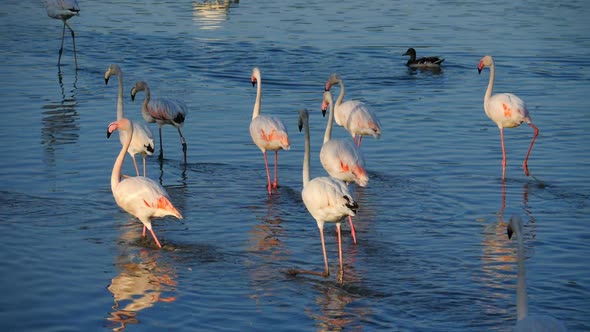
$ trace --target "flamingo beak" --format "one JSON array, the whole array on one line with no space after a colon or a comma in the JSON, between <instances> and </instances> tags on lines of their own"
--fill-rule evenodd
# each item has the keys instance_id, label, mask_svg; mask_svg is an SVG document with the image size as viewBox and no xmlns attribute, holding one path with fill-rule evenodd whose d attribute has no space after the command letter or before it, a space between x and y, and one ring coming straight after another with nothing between
<instances>
[{"instance_id":1,"label":"flamingo beak","mask_svg":"<svg viewBox=\"0 0 590 332\"><path fill-rule=\"evenodd\" d=\"M109 78L105 78L105 85L108 85Z\"/></svg>"},{"instance_id":2,"label":"flamingo beak","mask_svg":"<svg viewBox=\"0 0 590 332\"><path fill-rule=\"evenodd\" d=\"M482 70L483 70L484 66L482 62L481 61L478 65L478 74L481 74Z\"/></svg>"},{"instance_id":3,"label":"flamingo beak","mask_svg":"<svg viewBox=\"0 0 590 332\"><path fill-rule=\"evenodd\" d=\"M507 234L509 239L511 239L512 236L514 232L513 231L511 226L509 225L508 224L507 230Z\"/></svg>"}]
</instances>

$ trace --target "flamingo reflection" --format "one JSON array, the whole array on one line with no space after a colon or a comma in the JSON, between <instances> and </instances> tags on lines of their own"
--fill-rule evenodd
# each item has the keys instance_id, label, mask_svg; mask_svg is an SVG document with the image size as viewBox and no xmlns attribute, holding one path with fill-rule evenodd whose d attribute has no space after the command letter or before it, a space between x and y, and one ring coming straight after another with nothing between
<instances>
[{"instance_id":1,"label":"flamingo reflection","mask_svg":"<svg viewBox=\"0 0 590 332\"><path fill-rule=\"evenodd\" d=\"M172 267L159 261L160 252L142 249L137 252L124 252L117 258L116 265L119 270L119 274L113 278L107 289L113 294L114 301L113 310L107 320L118 325L113 327L113 331L121 331L125 329L127 324L139 324L140 320L136 317L140 311L153 306L159 302L172 302L177 299L169 293L176 291L176 276ZM135 237L135 232L131 231L122 236L126 238Z\"/></svg>"},{"instance_id":2,"label":"flamingo reflection","mask_svg":"<svg viewBox=\"0 0 590 332\"><path fill-rule=\"evenodd\" d=\"M223 1L216 0L214 1L196 1L192 2L194 21L198 24L202 30L214 30L222 27L222 22L227 20L229 16L229 11L231 6L239 3L239 0L221 0Z\"/></svg>"}]
</instances>

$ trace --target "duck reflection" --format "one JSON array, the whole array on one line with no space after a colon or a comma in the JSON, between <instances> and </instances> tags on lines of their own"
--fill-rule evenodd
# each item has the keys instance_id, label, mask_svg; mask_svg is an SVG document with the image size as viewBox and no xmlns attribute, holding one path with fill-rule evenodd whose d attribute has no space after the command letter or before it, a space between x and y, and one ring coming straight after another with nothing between
<instances>
[{"instance_id":1,"label":"duck reflection","mask_svg":"<svg viewBox=\"0 0 590 332\"><path fill-rule=\"evenodd\" d=\"M79 132L80 128L78 123L79 115L76 109L77 105L76 99L77 89L77 77L78 73L76 70L71 89L66 92L64 81L64 77L60 67L58 67L58 79L60 90L59 100L46 105L42 107L42 113L43 117L42 122L41 143L44 148L44 160L47 165L56 166L56 151L63 145L76 143L79 137Z\"/></svg>"},{"instance_id":2,"label":"duck reflection","mask_svg":"<svg viewBox=\"0 0 590 332\"><path fill-rule=\"evenodd\" d=\"M107 289L113 294L114 300L113 310L107 320L116 324L112 331L123 331L128 324L137 324L141 321L136 317L141 310L152 307L159 302L170 302L175 301L176 297L168 295L176 290L176 276L172 267L159 261L160 251L141 249L137 252L125 252L117 257L116 265L120 272L112 280ZM131 231L124 236L135 238L135 233Z\"/></svg>"},{"instance_id":3,"label":"duck reflection","mask_svg":"<svg viewBox=\"0 0 590 332\"><path fill-rule=\"evenodd\" d=\"M239 0L221 0L223 1L216 0L214 1L193 1L193 20L202 30L214 30L222 27L222 23L228 19L230 7L239 3Z\"/></svg>"}]
</instances>

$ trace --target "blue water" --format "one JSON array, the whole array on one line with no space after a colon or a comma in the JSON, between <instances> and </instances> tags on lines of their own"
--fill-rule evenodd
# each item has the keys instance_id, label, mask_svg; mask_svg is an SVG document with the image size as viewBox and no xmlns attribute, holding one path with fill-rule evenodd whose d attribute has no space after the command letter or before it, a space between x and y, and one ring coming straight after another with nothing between
<instances>
[{"instance_id":1,"label":"blue water","mask_svg":"<svg viewBox=\"0 0 590 332\"><path fill-rule=\"evenodd\" d=\"M3 331L173 331L374 331L509 331L516 321L516 241L506 238L506 222L512 214L524 218L529 313L557 316L572 331L590 331L590 201L590 120L587 97L590 87L590 40L586 24L590 9L587 2L526 2L388 1L251 1L211 3L181 1L119 2L81 2L81 15L68 21L76 32L79 70L75 70L70 36L66 36L62 67L56 67L62 23L47 16L41 2L7 1L0 5L0 98L2 105L0 180L0 277L0 325ZM370 177L368 188L351 187L360 206L356 220L358 244L354 245L344 222L344 285L336 282L338 263L335 226L325 225L331 277L288 276L291 267L321 271L323 264L318 229L300 199L303 135L297 131L297 110L307 108L311 111L312 176L324 176L318 157L326 119L319 115L324 84L333 71L344 77L348 99L362 100L379 116L383 129L382 139L364 138L362 147ZM164 186L185 219L164 218L153 222L164 248L158 251L151 238L141 239L141 224L116 206L110 190L110 171L121 146L117 139L106 140L106 126L115 119L116 80L105 86L103 74L112 62L124 70L125 116L141 122L141 101L131 102L129 92L136 80L147 80L153 95L182 99L190 108L183 132L188 144L188 163L185 167L176 129L163 127L165 161L148 158L147 174ZM533 132L527 125L505 131L508 160L505 182L501 180L501 153L498 129L484 114L482 102L490 71L477 75L478 60L488 53L496 59L496 92L513 92L525 100L540 134L529 160L530 178L520 168ZM279 116L288 126L292 148L279 153L279 193L267 196L263 158L247 132L255 96L249 77L254 66L261 67L263 84L262 113ZM407 70L402 53L414 46L420 56L434 55L446 58L441 72ZM347 138L345 130L336 126L333 136ZM124 174L134 174L132 163L126 159Z\"/></svg>"}]
</instances>

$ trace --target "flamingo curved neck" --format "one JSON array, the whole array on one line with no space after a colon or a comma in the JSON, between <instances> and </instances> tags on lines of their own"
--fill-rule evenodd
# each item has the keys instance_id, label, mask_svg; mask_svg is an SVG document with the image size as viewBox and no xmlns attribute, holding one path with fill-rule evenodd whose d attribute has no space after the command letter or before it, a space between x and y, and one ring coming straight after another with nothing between
<instances>
[{"instance_id":1,"label":"flamingo curved neck","mask_svg":"<svg viewBox=\"0 0 590 332\"><path fill-rule=\"evenodd\" d=\"M261 79L260 77L256 77L257 83L256 81L257 87L257 92L254 106L253 111L252 119L256 118L260 113L261 103Z\"/></svg>"},{"instance_id":2,"label":"flamingo curved neck","mask_svg":"<svg viewBox=\"0 0 590 332\"><path fill-rule=\"evenodd\" d=\"M327 125L325 132L323 144L327 143L331 138L332 129L333 125L334 113L334 106L332 100L331 95L332 94L328 92L330 96L328 100L329 104L329 113Z\"/></svg>"},{"instance_id":3,"label":"flamingo curved neck","mask_svg":"<svg viewBox=\"0 0 590 332\"><path fill-rule=\"evenodd\" d=\"M339 83L341 89L339 94L335 103L335 107L336 107L340 106L343 100L345 93L345 87L343 81L340 80Z\"/></svg>"},{"instance_id":4,"label":"flamingo curved neck","mask_svg":"<svg viewBox=\"0 0 590 332\"><path fill-rule=\"evenodd\" d=\"M526 289L526 271L524 258L523 245L523 238L521 232L522 228L517 231L517 244L518 242L517 251L518 272L517 291L517 319L520 320L525 318L528 314L527 292Z\"/></svg>"},{"instance_id":5,"label":"flamingo curved neck","mask_svg":"<svg viewBox=\"0 0 590 332\"><path fill-rule=\"evenodd\" d=\"M147 119L151 119L151 117L148 112L148 105L151 97L149 88L146 84L146 86L144 86L145 97L142 106L142 114L146 122L151 122Z\"/></svg>"},{"instance_id":6,"label":"flamingo curved neck","mask_svg":"<svg viewBox=\"0 0 590 332\"><path fill-rule=\"evenodd\" d=\"M117 120L119 120L124 117L123 116L123 80L121 71L117 71L118 87L117 108Z\"/></svg>"},{"instance_id":7,"label":"flamingo curved neck","mask_svg":"<svg viewBox=\"0 0 590 332\"><path fill-rule=\"evenodd\" d=\"M484 104L487 108L487 103L489 99L490 99L492 95L495 77L495 66L493 61L489 67L490 69L490 75L487 89L484 98Z\"/></svg>"},{"instance_id":8,"label":"flamingo curved neck","mask_svg":"<svg viewBox=\"0 0 590 332\"><path fill-rule=\"evenodd\" d=\"M304 159L303 162L303 186L305 189L305 187L310 181L310 132L309 128L308 121L306 118L303 124L305 129Z\"/></svg>"},{"instance_id":9,"label":"flamingo curved neck","mask_svg":"<svg viewBox=\"0 0 590 332\"><path fill-rule=\"evenodd\" d=\"M128 129L125 130L128 134L120 152L119 153L114 164L111 176L111 189L114 193L117 186L120 183L122 166L125 158L126 153L131 143L133 131L133 126L131 123Z\"/></svg>"}]
</instances>

